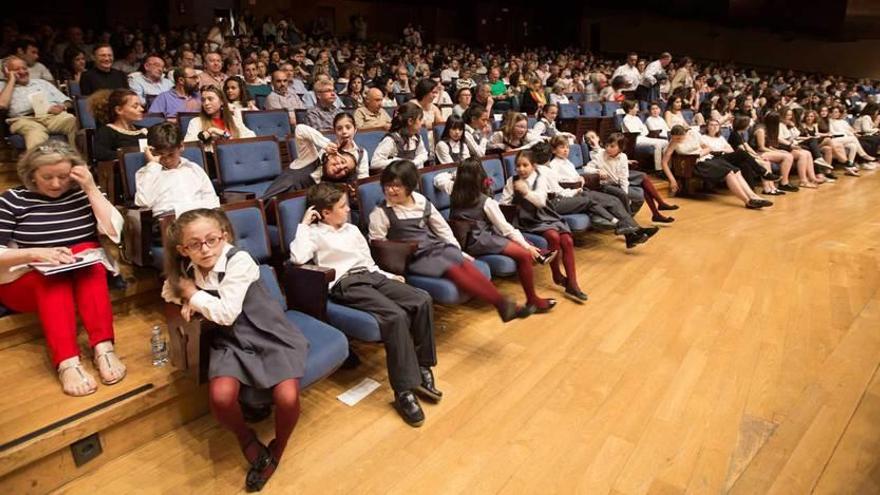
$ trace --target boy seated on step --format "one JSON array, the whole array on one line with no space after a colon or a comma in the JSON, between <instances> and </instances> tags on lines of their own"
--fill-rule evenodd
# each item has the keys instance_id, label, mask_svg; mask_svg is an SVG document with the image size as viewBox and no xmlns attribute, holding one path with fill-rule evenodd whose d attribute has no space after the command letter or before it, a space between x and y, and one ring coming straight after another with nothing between
<instances>
[{"instance_id":1,"label":"boy seated on step","mask_svg":"<svg viewBox=\"0 0 880 495\"><path fill-rule=\"evenodd\" d=\"M199 208L219 208L219 199L207 174L201 166L181 156L183 149L183 138L177 125L169 122L164 122L150 128L147 137L148 147L145 151L146 165L136 172L136 192L134 201L137 206L151 209L154 217L174 210L179 212Z\"/></svg>"},{"instance_id":2,"label":"boy seated on step","mask_svg":"<svg viewBox=\"0 0 880 495\"><path fill-rule=\"evenodd\" d=\"M382 271L373 260L367 241L356 226L348 222L350 210L347 196L344 191L330 184L321 183L310 187L307 197L308 208L290 246L291 260L297 264L312 263L335 269L335 278L330 284L330 297L334 302L367 312L377 320L385 348L389 380L394 393L394 407L410 426L421 426L425 417L415 393L433 402L439 402L443 395L435 386L431 368L436 365L432 299L427 292L404 283L402 277Z\"/></svg>"}]
</instances>

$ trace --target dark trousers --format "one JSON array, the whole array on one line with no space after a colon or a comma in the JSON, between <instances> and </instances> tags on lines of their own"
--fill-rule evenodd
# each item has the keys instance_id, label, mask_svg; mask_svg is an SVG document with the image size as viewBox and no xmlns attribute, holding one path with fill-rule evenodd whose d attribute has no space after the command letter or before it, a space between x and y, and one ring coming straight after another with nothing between
<instances>
[{"instance_id":1,"label":"dark trousers","mask_svg":"<svg viewBox=\"0 0 880 495\"><path fill-rule=\"evenodd\" d=\"M625 192L620 186L609 184L601 185L601 191L607 194L617 197L620 202L625 206L630 215L636 214L644 204L644 191L641 187L631 184Z\"/></svg>"},{"instance_id":2,"label":"dark trousers","mask_svg":"<svg viewBox=\"0 0 880 495\"><path fill-rule=\"evenodd\" d=\"M589 212L596 215L612 222L616 217L622 227L639 227L639 226L622 202L615 196L598 191L586 190L583 193L592 201Z\"/></svg>"},{"instance_id":3,"label":"dark trousers","mask_svg":"<svg viewBox=\"0 0 880 495\"><path fill-rule=\"evenodd\" d=\"M431 367L437 364L433 328L433 310L431 298L425 291L391 279L379 273L367 273L345 276L333 286L330 296L337 303L370 313L377 319L386 352L386 360L390 384L396 392L410 391L421 384L419 366Z\"/></svg>"}]
</instances>

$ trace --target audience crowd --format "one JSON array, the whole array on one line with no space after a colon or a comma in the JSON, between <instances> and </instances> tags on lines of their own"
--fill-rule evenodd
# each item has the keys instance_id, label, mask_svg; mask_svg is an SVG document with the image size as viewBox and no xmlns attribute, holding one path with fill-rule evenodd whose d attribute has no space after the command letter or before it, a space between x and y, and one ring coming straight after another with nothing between
<instances>
[{"instance_id":1,"label":"audience crowd","mask_svg":"<svg viewBox=\"0 0 880 495\"><path fill-rule=\"evenodd\" d=\"M623 237L627 249L646 242L660 231L633 218L646 202L654 224L675 221L664 212L677 209L659 194L650 176L668 180L672 195L683 189L680 161L686 159L706 189L724 186L749 210L773 206L768 197L795 193L874 169L880 146L880 82L784 69L762 70L732 63L630 53L620 60L576 49L483 47L425 44L419 27L406 26L403 44L367 41L365 20L354 19L355 35L351 40L332 37L321 22L305 33L290 20L244 16L234 24L180 28L86 30L73 25L60 32L48 24L24 31L7 21L0 42L3 65L0 100L9 135L21 135L26 150L17 166L23 185L0 194L0 303L13 310L38 312L64 392L76 396L93 393L98 384L78 360L74 307L78 308L95 352L95 366L104 385L121 381L126 369L115 353L105 274L113 263L93 265L63 279L30 271L28 263L69 264L83 251L99 249L99 234L118 242L122 229L118 212L98 191L86 162L77 151L74 97L85 98L96 125L88 161L114 160L120 147L143 148L147 164L136 173L136 204L159 216L172 211L179 215L165 234L165 299L181 304L185 319L196 313L235 332L212 344L210 402L218 421L234 432L251 466L247 487L259 490L277 466L299 413L298 391L308 344L267 293L252 255L234 246L234 232L222 211L212 171L181 156L185 143L199 143L209 158L218 144L257 135L245 122L246 111L281 110L292 141L291 164L257 195L268 204L285 191L308 190L309 208L287 253L295 264L312 263L336 269L329 296L334 302L371 313L378 320L386 350L395 408L407 423L418 427L425 419L416 395L435 402L441 399L431 369L436 363L431 296L374 262L369 245L389 240L412 242L407 275L448 279L458 289L492 305L504 322L553 310L558 301L536 294L532 265L550 264L553 282L577 305L589 300L576 277L573 217L586 215ZM245 425L237 399L240 386L273 389L277 439L265 447ZM499 293L474 260L491 254L513 258L526 298L521 304ZM356 181L377 174L385 197L376 209L359 212L367 231L348 223ZM451 197L447 216L420 189L419 171L430 164L458 164L434 178L434 186ZM510 152L512 161L504 185L492 182L480 160ZM585 131L575 124L597 107L614 128ZM356 134L379 130L382 136L371 150L358 142ZM27 220L39 214L56 215L58 222ZM83 310L85 297L98 302ZM161 121L141 126L150 115Z\"/></svg>"}]
</instances>

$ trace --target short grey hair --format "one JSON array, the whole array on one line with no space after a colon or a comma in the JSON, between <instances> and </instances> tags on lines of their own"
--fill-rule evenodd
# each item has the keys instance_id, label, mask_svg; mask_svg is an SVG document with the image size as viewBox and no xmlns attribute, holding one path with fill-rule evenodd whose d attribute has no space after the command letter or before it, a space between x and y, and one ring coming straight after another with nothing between
<instances>
[{"instance_id":1,"label":"short grey hair","mask_svg":"<svg viewBox=\"0 0 880 495\"><path fill-rule=\"evenodd\" d=\"M29 191L36 191L36 184L34 178L35 171L44 165L53 165L65 161L70 162L72 166L86 165L85 161L79 153L65 141L61 141L53 139L50 139L27 151L19 160L17 164L17 173L21 182Z\"/></svg>"}]
</instances>

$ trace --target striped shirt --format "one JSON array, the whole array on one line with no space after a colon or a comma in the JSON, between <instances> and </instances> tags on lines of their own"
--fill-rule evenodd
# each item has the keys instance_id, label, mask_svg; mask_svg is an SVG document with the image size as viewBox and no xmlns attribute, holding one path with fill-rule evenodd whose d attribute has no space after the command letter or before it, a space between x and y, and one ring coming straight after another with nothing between
<instances>
[{"instance_id":1,"label":"striped shirt","mask_svg":"<svg viewBox=\"0 0 880 495\"><path fill-rule=\"evenodd\" d=\"M73 189L54 199L42 195L22 187L6 190L0 197L0 246L7 246L11 243L20 248L71 246L82 242L97 241L97 222L87 195L80 189Z\"/></svg>"}]
</instances>

